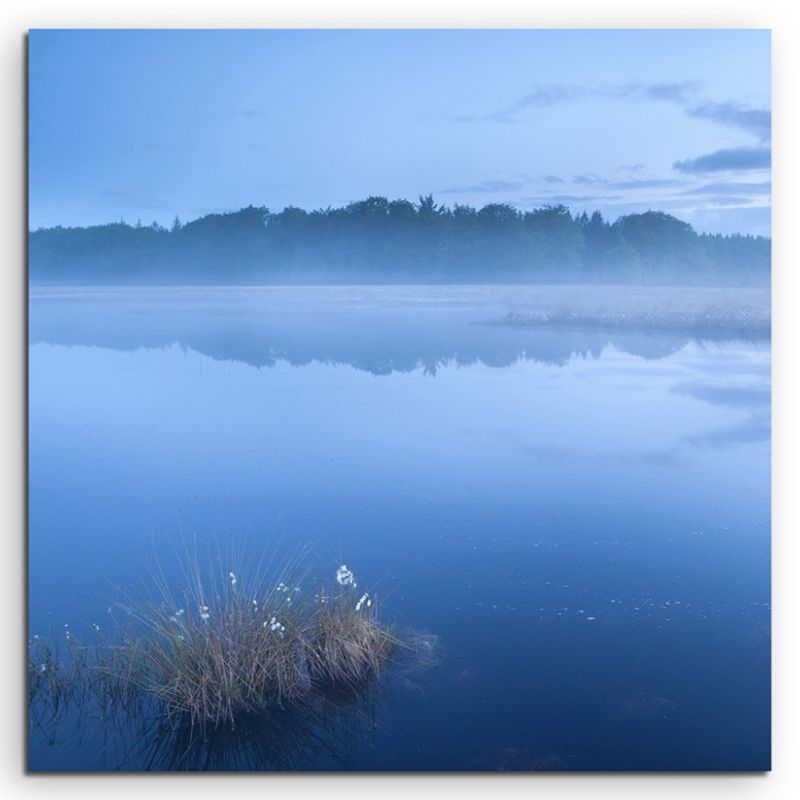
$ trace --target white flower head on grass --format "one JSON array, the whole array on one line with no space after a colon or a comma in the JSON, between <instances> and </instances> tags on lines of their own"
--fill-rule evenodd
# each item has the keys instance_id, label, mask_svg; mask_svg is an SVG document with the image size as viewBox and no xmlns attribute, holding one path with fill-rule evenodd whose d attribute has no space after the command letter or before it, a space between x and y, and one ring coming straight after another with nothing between
<instances>
[{"instance_id":1,"label":"white flower head on grass","mask_svg":"<svg viewBox=\"0 0 800 800\"><path fill-rule=\"evenodd\" d=\"M363 606L370 607L372 603L368 593L366 591L356 603L355 610L360 611Z\"/></svg>"},{"instance_id":2,"label":"white flower head on grass","mask_svg":"<svg viewBox=\"0 0 800 800\"><path fill-rule=\"evenodd\" d=\"M282 624L273 616L269 621L265 621L261 626L265 628L269 625L270 630L273 632L277 632L280 637L283 638L285 631L285 626Z\"/></svg>"},{"instance_id":3,"label":"white flower head on grass","mask_svg":"<svg viewBox=\"0 0 800 800\"><path fill-rule=\"evenodd\" d=\"M210 617L209 607L205 605L201 605L199 608L199 614L200 618L207 621Z\"/></svg>"},{"instance_id":4,"label":"white flower head on grass","mask_svg":"<svg viewBox=\"0 0 800 800\"><path fill-rule=\"evenodd\" d=\"M232 587L235 587L237 583L237 579L234 573L233 572L229 572L229 577L231 584Z\"/></svg>"},{"instance_id":5,"label":"white flower head on grass","mask_svg":"<svg viewBox=\"0 0 800 800\"><path fill-rule=\"evenodd\" d=\"M352 585L355 590L357 583L356 585L353 572L348 569L346 565L340 565L336 572L336 579L339 584L343 586Z\"/></svg>"},{"instance_id":6,"label":"white flower head on grass","mask_svg":"<svg viewBox=\"0 0 800 800\"><path fill-rule=\"evenodd\" d=\"M96 632L98 632L100 631L100 627L99 625L95 623L91 623L91 625L92 629Z\"/></svg>"}]
</instances>

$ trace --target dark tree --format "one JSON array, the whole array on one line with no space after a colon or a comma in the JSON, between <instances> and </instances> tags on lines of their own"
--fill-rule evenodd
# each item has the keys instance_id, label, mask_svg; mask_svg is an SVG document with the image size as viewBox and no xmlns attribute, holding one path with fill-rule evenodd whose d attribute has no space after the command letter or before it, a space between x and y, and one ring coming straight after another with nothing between
<instances>
[{"instance_id":1,"label":"dark tree","mask_svg":"<svg viewBox=\"0 0 800 800\"><path fill-rule=\"evenodd\" d=\"M573 216L563 204L524 211L499 202L477 209L467 205L442 206L429 194L416 203L374 196L339 207L308 211L292 206L272 214L267 208L250 206L234 212L209 214L185 224L176 216L169 231L156 223L146 227L122 222L90 227L42 229L29 233L29 266L31 281L55 283L123 283L406 282L630 282L755 284L768 282L770 271L770 240L762 237L698 235L690 225L660 211L624 216L611 224L598 212Z\"/></svg>"}]
</instances>

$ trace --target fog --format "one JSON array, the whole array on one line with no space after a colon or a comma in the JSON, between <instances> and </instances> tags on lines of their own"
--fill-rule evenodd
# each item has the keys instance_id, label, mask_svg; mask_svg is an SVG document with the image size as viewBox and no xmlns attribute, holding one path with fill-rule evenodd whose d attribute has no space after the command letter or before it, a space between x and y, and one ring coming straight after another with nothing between
<instances>
[{"instance_id":1,"label":"fog","mask_svg":"<svg viewBox=\"0 0 800 800\"><path fill-rule=\"evenodd\" d=\"M681 289L622 287L429 286L425 287L322 287L66 289L34 288L31 295L30 342L104 346L115 349L160 348L175 344L221 360L239 361L261 367L283 361L299 366L313 361L350 365L377 374L411 371L421 366L432 375L444 364L507 366L521 359L550 364L566 364L573 355L596 357L607 347L649 359L671 355L693 340L711 342L724 339L768 340L770 319L769 292L765 289Z\"/></svg>"}]
</instances>

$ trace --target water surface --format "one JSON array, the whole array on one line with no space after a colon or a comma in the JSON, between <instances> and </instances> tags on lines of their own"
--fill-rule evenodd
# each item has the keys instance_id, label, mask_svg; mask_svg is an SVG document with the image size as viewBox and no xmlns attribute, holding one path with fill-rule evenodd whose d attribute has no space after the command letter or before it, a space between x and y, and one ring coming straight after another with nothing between
<instances>
[{"instance_id":1,"label":"water surface","mask_svg":"<svg viewBox=\"0 0 800 800\"><path fill-rule=\"evenodd\" d=\"M761 770L769 768L769 525L770 347L767 339L696 339L686 333L499 327L476 324L518 310L514 289L453 292L418 289L285 289L33 290L30 317L30 634L99 620L122 589L141 584L154 558L169 558L176 540L240 536L264 550L290 552L309 542L323 572L344 560L365 585L377 585L389 617L439 637L438 665L389 682L366 723L332 736L330 750L300 747L298 765L312 769L401 770ZM35 770L163 767L127 747L125 731L93 731L89 722L81 736L31 734L30 765ZM280 768L266 756L257 768Z\"/></svg>"}]
</instances>

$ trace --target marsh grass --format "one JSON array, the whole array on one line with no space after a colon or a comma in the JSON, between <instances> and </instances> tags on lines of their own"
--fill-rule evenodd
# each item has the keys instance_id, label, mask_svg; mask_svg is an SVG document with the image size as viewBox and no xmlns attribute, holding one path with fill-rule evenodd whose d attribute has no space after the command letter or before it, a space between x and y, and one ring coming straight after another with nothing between
<instances>
[{"instance_id":1,"label":"marsh grass","mask_svg":"<svg viewBox=\"0 0 800 800\"><path fill-rule=\"evenodd\" d=\"M338 692L357 693L367 687L405 646L400 635L379 620L377 599L358 589L352 573L343 566L336 572L336 581L322 581L317 590L301 556L277 571L272 564L255 563L244 554L218 554L202 563L194 550L180 560L182 591L175 593L160 567L153 571L152 587L138 598L113 605L103 630L93 622L88 638L80 639L69 627L46 640L35 637L30 646L28 670L31 711L56 723L69 709L91 704L107 713L133 716L151 708L172 727L206 730L245 724L272 714L275 719ZM341 580L343 568L350 579Z\"/></svg>"},{"instance_id":2,"label":"marsh grass","mask_svg":"<svg viewBox=\"0 0 800 800\"><path fill-rule=\"evenodd\" d=\"M379 623L376 606L355 603L351 592L342 592L332 597L318 608L308 632L306 660L311 678L317 685L335 688L358 687L377 675L385 661L390 658L400 644L396 635Z\"/></svg>"}]
</instances>

